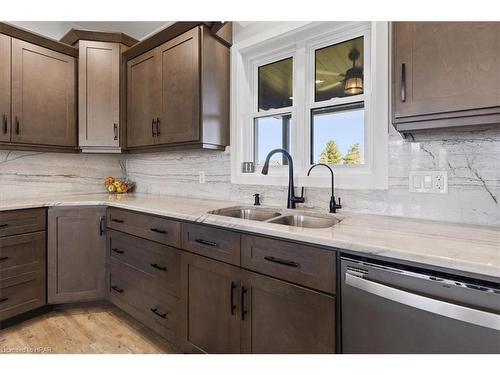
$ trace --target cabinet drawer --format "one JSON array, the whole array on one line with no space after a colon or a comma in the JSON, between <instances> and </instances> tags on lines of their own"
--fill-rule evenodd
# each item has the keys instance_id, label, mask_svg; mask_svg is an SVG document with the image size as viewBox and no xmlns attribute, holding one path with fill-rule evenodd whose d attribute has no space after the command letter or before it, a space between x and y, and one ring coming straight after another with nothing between
<instances>
[{"instance_id":1,"label":"cabinet drawer","mask_svg":"<svg viewBox=\"0 0 500 375\"><path fill-rule=\"evenodd\" d=\"M178 299L165 292L162 288L157 285L154 280L144 273L126 265L111 260L109 265L108 278L108 298L115 304L158 333L169 338L173 338L176 324L178 304Z\"/></svg>"},{"instance_id":2,"label":"cabinet drawer","mask_svg":"<svg viewBox=\"0 0 500 375\"><path fill-rule=\"evenodd\" d=\"M107 247L108 258L122 262L139 269L147 274L165 289L177 297L179 296L180 273L180 251L174 248L163 245L133 236L112 230L108 230Z\"/></svg>"},{"instance_id":3,"label":"cabinet drawer","mask_svg":"<svg viewBox=\"0 0 500 375\"><path fill-rule=\"evenodd\" d=\"M0 321L31 310L38 307L45 305L45 269L27 273L14 277L0 279Z\"/></svg>"},{"instance_id":4,"label":"cabinet drawer","mask_svg":"<svg viewBox=\"0 0 500 375\"><path fill-rule=\"evenodd\" d=\"M39 269L45 269L45 232L37 232L35 233L25 234L3 238L0 238L0 279L14 276Z\"/></svg>"},{"instance_id":5,"label":"cabinet drawer","mask_svg":"<svg viewBox=\"0 0 500 375\"><path fill-rule=\"evenodd\" d=\"M240 265L240 234L229 231L196 224L182 224L182 248L189 251L218 260L236 265Z\"/></svg>"},{"instance_id":6,"label":"cabinet drawer","mask_svg":"<svg viewBox=\"0 0 500 375\"><path fill-rule=\"evenodd\" d=\"M46 229L46 218L45 209L25 209L27 210L0 211L0 237L33 232L38 231L42 231Z\"/></svg>"},{"instance_id":7,"label":"cabinet drawer","mask_svg":"<svg viewBox=\"0 0 500 375\"><path fill-rule=\"evenodd\" d=\"M289 242L265 238L243 235L242 238L242 257L241 262L243 267L254 271L332 294L335 294L336 256L335 252Z\"/></svg>"},{"instance_id":8,"label":"cabinet drawer","mask_svg":"<svg viewBox=\"0 0 500 375\"><path fill-rule=\"evenodd\" d=\"M180 223L175 221L164 218L113 208L109 208L107 212L107 224L109 228L161 243L179 248L180 242Z\"/></svg>"}]
</instances>

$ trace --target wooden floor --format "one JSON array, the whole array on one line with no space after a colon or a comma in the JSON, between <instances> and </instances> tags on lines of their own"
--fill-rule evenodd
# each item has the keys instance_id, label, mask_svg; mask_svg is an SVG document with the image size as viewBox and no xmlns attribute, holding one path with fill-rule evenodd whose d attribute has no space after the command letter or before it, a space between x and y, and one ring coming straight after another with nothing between
<instances>
[{"instance_id":1,"label":"wooden floor","mask_svg":"<svg viewBox=\"0 0 500 375\"><path fill-rule=\"evenodd\" d=\"M113 354L146 354L179 353L177 348L122 311L111 305L56 308L52 311L16 325L0 330L0 353L42 353L65 354L94 354L98 353Z\"/></svg>"}]
</instances>

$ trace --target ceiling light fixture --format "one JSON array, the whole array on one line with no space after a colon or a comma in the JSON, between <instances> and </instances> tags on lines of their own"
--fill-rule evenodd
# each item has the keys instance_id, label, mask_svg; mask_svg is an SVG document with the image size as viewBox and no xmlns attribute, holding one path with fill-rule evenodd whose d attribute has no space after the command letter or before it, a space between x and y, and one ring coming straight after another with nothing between
<instances>
[{"instance_id":1,"label":"ceiling light fixture","mask_svg":"<svg viewBox=\"0 0 500 375\"><path fill-rule=\"evenodd\" d=\"M360 53L357 49L353 49L349 54L349 59L353 62L353 66L346 72L344 80L344 91L346 95L354 95L363 93L363 72L362 68L355 67L356 60L360 57Z\"/></svg>"}]
</instances>

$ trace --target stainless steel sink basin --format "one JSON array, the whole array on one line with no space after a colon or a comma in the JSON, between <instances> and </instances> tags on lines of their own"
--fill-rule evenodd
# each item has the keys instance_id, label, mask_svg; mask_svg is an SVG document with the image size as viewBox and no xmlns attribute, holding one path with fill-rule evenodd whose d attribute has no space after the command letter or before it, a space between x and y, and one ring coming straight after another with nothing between
<instances>
[{"instance_id":1,"label":"stainless steel sink basin","mask_svg":"<svg viewBox=\"0 0 500 375\"><path fill-rule=\"evenodd\" d=\"M238 218L243 219L261 221L265 221L277 217L282 214L272 209L263 208L247 207L229 207L231 208L226 208L209 212L209 213L222 216Z\"/></svg>"},{"instance_id":2,"label":"stainless steel sink basin","mask_svg":"<svg viewBox=\"0 0 500 375\"><path fill-rule=\"evenodd\" d=\"M279 217L268 221L269 223L286 225L290 226L308 228L327 228L331 227L341 221L338 217L328 215L310 214L297 214L289 215L285 214L285 215Z\"/></svg>"}]
</instances>

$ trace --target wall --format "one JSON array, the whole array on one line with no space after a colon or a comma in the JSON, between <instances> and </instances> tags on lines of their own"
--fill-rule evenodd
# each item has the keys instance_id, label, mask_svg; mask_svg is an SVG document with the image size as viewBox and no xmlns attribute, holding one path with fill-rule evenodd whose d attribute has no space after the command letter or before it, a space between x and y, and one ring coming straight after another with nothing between
<instances>
[{"instance_id":1,"label":"wall","mask_svg":"<svg viewBox=\"0 0 500 375\"><path fill-rule=\"evenodd\" d=\"M120 165L121 156L111 155L65 154L57 153L35 152L4 151L0 149L0 201L8 199L20 199L40 196L94 192L104 192L103 178L108 175L121 176L123 171Z\"/></svg>"},{"instance_id":2,"label":"wall","mask_svg":"<svg viewBox=\"0 0 500 375\"><path fill-rule=\"evenodd\" d=\"M344 209L359 212L477 224L500 225L500 126L491 126L471 131L451 130L414 134L410 141L404 140L396 131L391 130L389 145L389 190L340 190L336 193L341 197ZM286 187L268 186L234 185L230 183L230 152L185 151L180 152L128 155L125 159L128 178L137 181L137 192L173 195L200 198L227 200L249 204L253 202L253 193L260 192L263 198L263 204L285 206L287 191ZM427 194L409 193L408 172L412 170L444 170L449 173L449 194ZM330 194L329 189L309 187L306 191L306 205L327 208ZM198 181L199 170L206 172L206 183L201 185Z\"/></svg>"}]
</instances>

